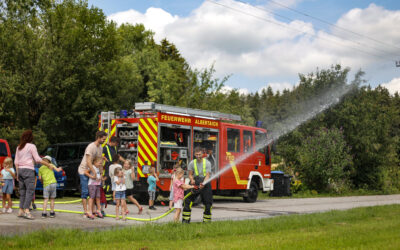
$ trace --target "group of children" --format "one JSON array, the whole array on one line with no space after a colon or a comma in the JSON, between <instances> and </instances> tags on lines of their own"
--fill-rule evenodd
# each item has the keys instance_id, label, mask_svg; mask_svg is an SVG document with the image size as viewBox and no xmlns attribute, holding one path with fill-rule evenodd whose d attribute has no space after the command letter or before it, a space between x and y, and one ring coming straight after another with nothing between
<instances>
[{"instance_id":1,"label":"group of children","mask_svg":"<svg viewBox=\"0 0 400 250\"><path fill-rule=\"evenodd\" d=\"M138 207L138 213L142 214L143 208L133 196L133 182L135 179L135 170L131 160L125 160L122 167L119 163L119 156L115 155L109 170L109 177L111 178L113 197L115 203L116 220L120 219L121 214L122 220L126 220L126 216L129 212L127 208L126 198ZM96 216L102 219L105 215L103 208L106 201L101 199L104 195L104 191L102 187L106 177L102 175L101 171L103 164L103 158L100 157L93 160L94 171L87 170L85 173L89 178L88 188L89 192L89 203L88 218L92 220ZM40 167L38 176L43 185L43 208L42 219L47 217L47 205L50 198L50 218L55 218L55 203L57 183L53 170L59 172L63 169L50 164L50 167L44 165ZM176 210L174 217L174 221L179 221L183 205L184 194L184 190L194 188L194 186L185 184L183 179L184 173L183 169L178 166L180 165L175 165L172 174L171 181L170 210L173 205ZM3 169L0 174L3 197L2 204L2 213L12 213L12 202L11 198L14 188L14 179L16 179L16 174L13 165L12 159L9 157L4 160ZM159 180L155 172L155 167L149 169L150 174L147 179L148 184L149 204L149 209L156 210L154 203L156 191L156 182ZM46 156L42 159L51 164L51 156Z\"/></svg>"},{"instance_id":2,"label":"group of children","mask_svg":"<svg viewBox=\"0 0 400 250\"><path fill-rule=\"evenodd\" d=\"M50 167L44 165L39 168L39 172L38 176L43 185L43 210L42 217L47 217L47 205L50 198L50 218L55 218L55 210L54 212L56 194L57 182L53 170L58 171L56 172L63 171L61 167L56 168L53 164L50 164ZM13 193L15 185L15 181L14 181L17 177L15 171L13 167L13 163L12 158L8 157L3 161L3 168L0 174L1 183L1 187L3 195L2 204L2 213L12 213L12 201L11 196ZM50 163L51 163L51 156L46 156L42 159ZM33 204L34 208L36 206Z\"/></svg>"}]
</instances>

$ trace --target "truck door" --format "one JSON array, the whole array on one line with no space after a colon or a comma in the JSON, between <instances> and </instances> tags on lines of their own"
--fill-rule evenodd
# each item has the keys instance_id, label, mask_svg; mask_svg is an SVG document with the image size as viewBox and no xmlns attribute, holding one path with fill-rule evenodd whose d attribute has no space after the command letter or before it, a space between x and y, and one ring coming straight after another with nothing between
<instances>
[{"instance_id":1,"label":"truck door","mask_svg":"<svg viewBox=\"0 0 400 250\"><path fill-rule=\"evenodd\" d=\"M242 179L248 177L250 173L250 171L258 171L259 165L259 161L256 153L255 155L254 152L255 148L254 143L254 138L253 131L244 129L243 132L242 140L243 148L243 152L246 156L246 157L239 165L241 166L238 170Z\"/></svg>"},{"instance_id":2,"label":"truck door","mask_svg":"<svg viewBox=\"0 0 400 250\"><path fill-rule=\"evenodd\" d=\"M262 173L263 178L270 178L270 170L271 172L270 165L270 154L269 145L265 144L267 140L267 135L265 132L258 130L255 131L255 136L256 148L257 150L255 154L259 165L261 167L259 168L261 175Z\"/></svg>"}]
</instances>

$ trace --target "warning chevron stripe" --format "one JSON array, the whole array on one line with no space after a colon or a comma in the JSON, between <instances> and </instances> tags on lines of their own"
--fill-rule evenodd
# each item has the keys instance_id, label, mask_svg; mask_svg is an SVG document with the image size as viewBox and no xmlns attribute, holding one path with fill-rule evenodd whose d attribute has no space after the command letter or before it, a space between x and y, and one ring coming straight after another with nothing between
<instances>
[{"instance_id":1,"label":"warning chevron stripe","mask_svg":"<svg viewBox=\"0 0 400 250\"><path fill-rule=\"evenodd\" d=\"M158 129L156 124L155 123L152 119L148 119L148 121L150 125L157 134Z\"/></svg>"},{"instance_id":2,"label":"warning chevron stripe","mask_svg":"<svg viewBox=\"0 0 400 250\"><path fill-rule=\"evenodd\" d=\"M144 118L139 120L139 127L138 150L138 160L139 166L144 166L146 161L150 164L157 160L157 139L158 131L156 123L150 118Z\"/></svg>"},{"instance_id":3,"label":"warning chevron stripe","mask_svg":"<svg viewBox=\"0 0 400 250\"><path fill-rule=\"evenodd\" d=\"M155 155L156 153L149 149L145 142L140 138L139 139L139 143L142 148L141 153L146 155L147 157L147 159L151 159L153 161L157 160L156 159Z\"/></svg>"},{"instance_id":4,"label":"warning chevron stripe","mask_svg":"<svg viewBox=\"0 0 400 250\"><path fill-rule=\"evenodd\" d=\"M144 118L143 121L142 120L141 125L143 125L146 129L145 131L151 136L154 141L157 141L157 136L155 135L156 133L157 132L153 131L152 130L148 125L145 120Z\"/></svg>"},{"instance_id":5,"label":"warning chevron stripe","mask_svg":"<svg viewBox=\"0 0 400 250\"><path fill-rule=\"evenodd\" d=\"M157 152L157 148L154 141L152 141L149 137L146 132L143 132L142 135L143 135L142 138L147 142L148 146L150 146L152 150L153 153L156 153ZM140 137L139 141L141 139Z\"/></svg>"}]
</instances>

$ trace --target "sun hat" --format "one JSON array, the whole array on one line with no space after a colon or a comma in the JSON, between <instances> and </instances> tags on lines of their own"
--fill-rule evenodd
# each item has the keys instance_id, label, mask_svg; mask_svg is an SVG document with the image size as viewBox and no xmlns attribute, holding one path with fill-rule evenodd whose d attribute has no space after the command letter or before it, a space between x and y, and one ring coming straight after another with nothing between
<instances>
[{"instance_id":1,"label":"sun hat","mask_svg":"<svg viewBox=\"0 0 400 250\"><path fill-rule=\"evenodd\" d=\"M45 159L49 161L50 162L52 162L52 157L47 155L44 157L42 158Z\"/></svg>"}]
</instances>

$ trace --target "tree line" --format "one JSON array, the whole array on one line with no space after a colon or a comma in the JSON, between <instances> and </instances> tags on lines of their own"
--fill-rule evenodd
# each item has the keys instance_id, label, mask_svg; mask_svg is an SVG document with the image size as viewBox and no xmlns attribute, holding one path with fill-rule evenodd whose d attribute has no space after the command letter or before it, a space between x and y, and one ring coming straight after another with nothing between
<instances>
[{"instance_id":1,"label":"tree line","mask_svg":"<svg viewBox=\"0 0 400 250\"><path fill-rule=\"evenodd\" d=\"M274 159L281 164L281 168L291 173L302 181L304 188L328 192L341 192L347 189L360 188L392 192L400 189L399 162L400 145L399 140L400 119L398 94L391 96L385 88L379 87L373 89L365 85L361 70L352 81L347 80L350 69L337 65L311 73L299 76L299 84L292 89L287 89L281 92L268 88L260 92L243 95L236 90L226 91L222 89L229 76L219 79L215 78L213 66L203 69L195 69L190 66L173 43L165 39L158 43L154 39L154 34L141 24L117 26L114 22L108 21L102 10L88 5L86 0L65 0L60 2L49 0L4 0L0 4L0 137L8 139L14 149L23 130L29 128L34 130L36 143L41 150L50 143L78 141L91 141L97 126L99 111L111 110L132 109L135 102L153 101L157 103L237 114L241 115L245 124L254 125L256 121L263 121L263 127L272 133L280 130L300 114L306 114L315 103L307 102L344 86L351 88L335 105L306 121L292 131L277 138L273 144Z\"/></svg>"}]
</instances>

